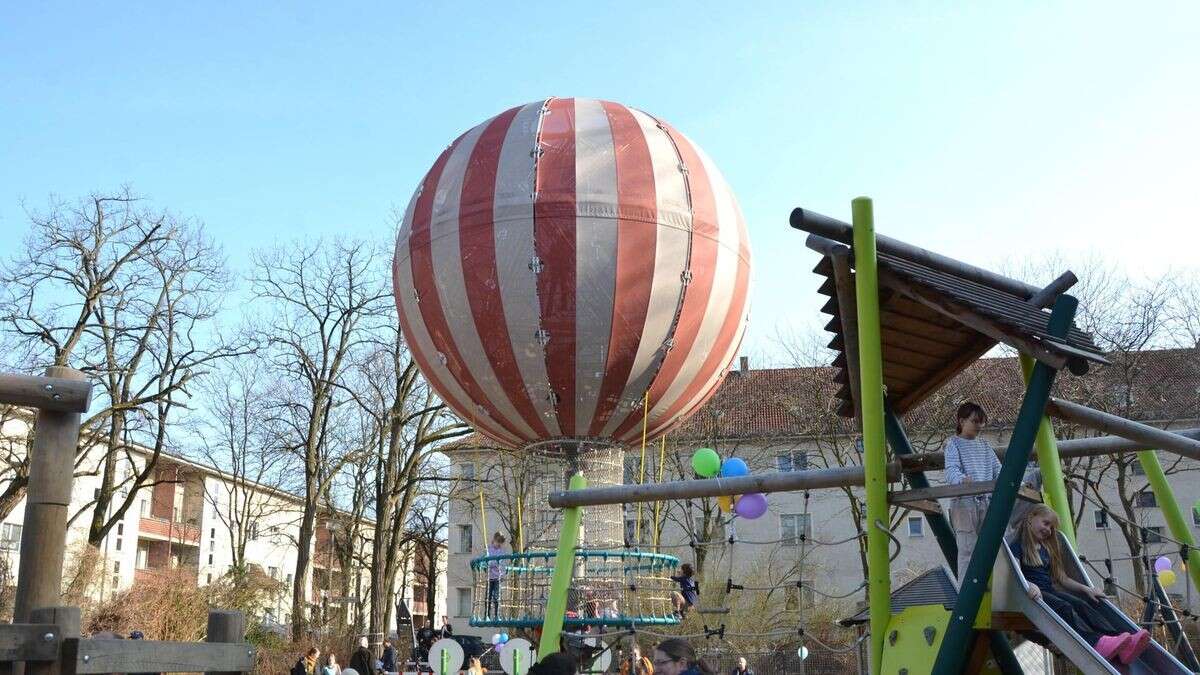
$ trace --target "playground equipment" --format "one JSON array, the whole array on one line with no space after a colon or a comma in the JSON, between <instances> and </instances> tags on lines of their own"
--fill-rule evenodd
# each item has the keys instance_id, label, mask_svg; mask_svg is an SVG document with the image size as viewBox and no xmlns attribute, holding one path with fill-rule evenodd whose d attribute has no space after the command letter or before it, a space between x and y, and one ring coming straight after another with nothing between
<instances>
[{"instance_id":1,"label":"playground equipment","mask_svg":"<svg viewBox=\"0 0 1200 675\"><path fill-rule=\"evenodd\" d=\"M506 448L536 456L535 496L526 501L533 520L554 523L558 514L545 507L547 494L581 472L595 485L623 483L624 446L651 443L704 403L725 376L745 329L750 268L748 237L736 200L714 164L696 145L668 124L645 113L605 100L552 98L513 108L465 132L441 154L414 193L398 233L393 266L395 297L404 338L423 374L443 401L481 433ZM508 598L532 597L534 604L488 617L485 578L475 586L473 625L531 625L545 615L540 654L555 652L565 610L585 614L588 588L569 585L571 569L645 583L618 599L617 617L625 624L673 622L662 610L654 582L674 559L622 557L624 517L619 504L590 511L587 526L575 534L585 554L556 568L547 605L538 601L543 570L538 558L504 562L526 586L508 588ZM554 546L551 540L518 541L520 550ZM558 550L570 556L576 541Z\"/></svg>"},{"instance_id":2,"label":"playground equipment","mask_svg":"<svg viewBox=\"0 0 1200 675\"><path fill-rule=\"evenodd\" d=\"M245 619L241 612L213 609L208 614L207 643L196 643L137 640L80 639L80 608L56 606L60 599L68 515L81 415L90 406L91 386L80 371L56 366L48 368L44 377L0 374L0 403L36 408L35 436L29 452L29 478L20 550L21 557L13 623L0 625L0 673L11 673L21 661L29 674L206 672L227 675L252 672L255 662L255 649L244 642Z\"/></svg>"},{"instance_id":3,"label":"playground equipment","mask_svg":"<svg viewBox=\"0 0 1200 675\"><path fill-rule=\"evenodd\" d=\"M1044 288L1037 288L874 233L871 201L859 198L853 203L854 226L798 208L792 215L792 226L809 232L808 246L823 255L815 271L826 278L819 291L830 298L822 310L834 318L826 327L834 334L840 414L861 420L864 445L863 467L586 489L581 486L550 495L550 505L574 511L585 506L854 485L865 486L867 499L868 597L871 672L932 672L938 675L980 671L987 651L1001 672L1022 672L1003 631L1035 633L1053 644L1084 673L1118 672L1043 606L1029 601L1024 580L1008 555L1004 535L1033 448L1043 473L1045 499L1065 524L1071 521L1061 466L1062 457L1136 451L1193 579L1200 582L1200 556L1152 448L1200 459L1197 435L1168 432L1048 396L1053 380L1061 369L1084 376L1092 364L1108 363L1089 337L1072 326L1077 300L1064 293L1076 280L1069 271ZM940 466L940 453L915 454L904 433L902 416L1000 342L1020 351L1027 389L996 482L930 488L923 471ZM941 613L942 623L928 625L925 640L889 641L913 617L894 614L891 604L887 516L890 503L924 512L950 567L956 566L957 547L937 498L990 493L989 507L972 556ZM1130 670L1134 672L1184 673L1193 672L1156 644ZM1057 443L1047 413L1114 436ZM1065 527L1062 536L1077 578L1087 579L1081 562L1073 553L1074 533ZM1110 605L1106 607L1123 626L1135 625ZM888 489L903 474L911 489ZM889 463L885 443L896 457Z\"/></svg>"}]
</instances>

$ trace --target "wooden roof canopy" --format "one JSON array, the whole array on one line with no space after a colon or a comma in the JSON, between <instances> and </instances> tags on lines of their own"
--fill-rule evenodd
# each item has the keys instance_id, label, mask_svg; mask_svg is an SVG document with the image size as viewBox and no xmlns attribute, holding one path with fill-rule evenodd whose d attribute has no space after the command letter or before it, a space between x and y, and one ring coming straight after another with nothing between
<instances>
[{"instance_id":1,"label":"wooden roof canopy","mask_svg":"<svg viewBox=\"0 0 1200 675\"><path fill-rule=\"evenodd\" d=\"M885 236L876 235L884 385L889 406L899 415L913 408L998 343L1004 343L1056 369L1067 368L1078 376L1087 372L1089 362L1108 363L1090 336L1073 325L1064 341L1047 334L1048 310L1055 298L1078 280L1069 270L1045 288L1039 288ZM798 207L791 213L791 226L809 233L806 245L823 256L813 271L825 278L818 292L829 297L821 311L833 317L825 328L835 335L828 346L838 352L835 361L839 415L854 417L857 398L857 337L851 225Z\"/></svg>"}]
</instances>

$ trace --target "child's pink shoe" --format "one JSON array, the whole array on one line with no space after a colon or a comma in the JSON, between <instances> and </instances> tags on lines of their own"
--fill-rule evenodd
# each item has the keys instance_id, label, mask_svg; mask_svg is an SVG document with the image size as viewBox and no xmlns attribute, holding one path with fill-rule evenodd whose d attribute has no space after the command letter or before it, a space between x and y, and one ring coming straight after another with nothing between
<instances>
[{"instance_id":1,"label":"child's pink shoe","mask_svg":"<svg viewBox=\"0 0 1200 675\"><path fill-rule=\"evenodd\" d=\"M1093 647L1102 658L1113 661L1117 660L1125 645L1130 641L1131 637L1130 633L1123 633L1119 635L1108 635L1100 637Z\"/></svg>"},{"instance_id":2,"label":"child's pink shoe","mask_svg":"<svg viewBox=\"0 0 1200 675\"><path fill-rule=\"evenodd\" d=\"M1148 647L1150 642L1150 636L1147 630L1141 629L1129 637L1120 648L1119 653L1119 657L1122 663L1129 664L1136 660Z\"/></svg>"}]
</instances>

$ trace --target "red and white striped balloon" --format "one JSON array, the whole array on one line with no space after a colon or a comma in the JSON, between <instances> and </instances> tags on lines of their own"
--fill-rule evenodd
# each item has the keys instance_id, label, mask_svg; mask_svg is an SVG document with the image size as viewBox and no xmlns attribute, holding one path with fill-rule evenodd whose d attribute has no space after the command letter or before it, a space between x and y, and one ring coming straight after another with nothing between
<instances>
[{"instance_id":1,"label":"red and white striped balloon","mask_svg":"<svg viewBox=\"0 0 1200 675\"><path fill-rule=\"evenodd\" d=\"M403 334L424 375L449 406L490 438L513 449L548 440L640 442L644 399L649 401L648 438L660 436L700 407L721 383L741 342L747 320L750 253L745 224L734 196L712 161L693 142L666 123L640 111L606 100L553 98L513 108L465 132L440 155L412 197L398 235L393 266L394 291Z\"/></svg>"}]
</instances>

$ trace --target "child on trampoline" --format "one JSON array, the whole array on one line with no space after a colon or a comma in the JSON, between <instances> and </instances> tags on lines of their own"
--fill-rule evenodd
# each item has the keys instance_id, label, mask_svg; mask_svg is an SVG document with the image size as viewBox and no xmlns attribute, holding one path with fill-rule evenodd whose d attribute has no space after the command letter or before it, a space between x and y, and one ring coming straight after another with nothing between
<instances>
[{"instance_id":1,"label":"child on trampoline","mask_svg":"<svg viewBox=\"0 0 1200 675\"><path fill-rule=\"evenodd\" d=\"M499 618L500 583L504 573L504 566L498 561L493 560L488 562L488 585L485 606L485 616L489 618ZM504 552L503 547L506 542L505 536L500 532L495 532L491 542L487 547L487 553L489 557L502 555Z\"/></svg>"},{"instance_id":2,"label":"child on trampoline","mask_svg":"<svg viewBox=\"0 0 1200 675\"><path fill-rule=\"evenodd\" d=\"M1035 504L1025 515L1018 526L1011 550L1029 584L1028 593L1031 599L1043 601L1105 659L1130 664L1149 646L1150 636L1144 628L1133 633L1119 631L1099 610L1098 605L1106 597L1103 592L1068 577L1064 568L1063 555L1058 536L1059 516L1045 504Z\"/></svg>"},{"instance_id":3,"label":"child on trampoline","mask_svg":"<svg viewBox=\"0 0 1200 675\"><path fill-rule=\"evenodd\" d=\"M685 618L689 609L698 603L699 586L694 577L695 573L691 564L685 563L680 566L680 574L669 578L679 584L680 590L671 592L675 612L681 618Z\"/></svg>"},{"instance_id":4,"label":"child on trampoline","mask_svg":"<svg viewBox=\"0 0 1200 675\"><path fill-rule=\"evenodd\" d=\"M956 413L956 435L948 438L944 445L945 473L946 482L951 485L995 480L999 473L1000 463L992 446L978 435L989 418L983 408L975 403L968 401L961 404ZM959 496L952 499L950 507L950 521L954 531L958 549L957 570L960 580L966 571L989 503L989 494Z\"/></svg>"}]
</instances>

